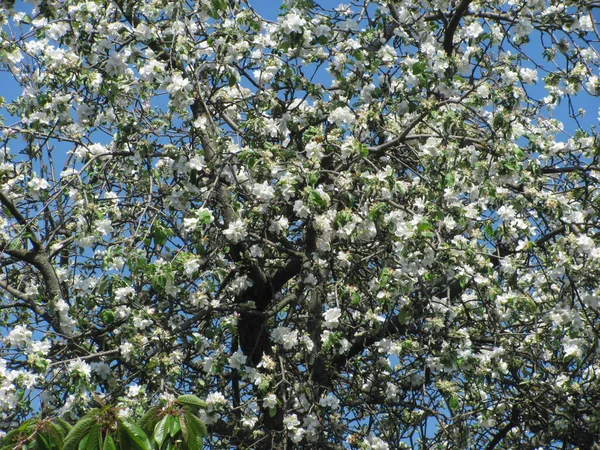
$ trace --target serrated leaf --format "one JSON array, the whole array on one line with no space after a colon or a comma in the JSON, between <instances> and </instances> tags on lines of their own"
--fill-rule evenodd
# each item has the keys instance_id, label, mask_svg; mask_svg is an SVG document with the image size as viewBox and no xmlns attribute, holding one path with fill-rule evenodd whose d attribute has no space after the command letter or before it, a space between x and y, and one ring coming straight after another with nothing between
<instances>
[{"instance_id":1,"label":"serrated leaf","mask_svg":"<svg viewBox=\"0 0 600 450\"><path fill-rule=\"evenodd\" d=\"M63 450L76 450L80 441L86 435L96 419L89 417L87 417L80 420L73 426L65 439Z\"/></svg>"},{"instance_id":2,"label":"serrated leaf","mask_svg":"<svg viewBox=\"0 0 600 450\"><path fill-rule=\"evenodd\" d=\"M63 419L59 418L54 419L54 423L58 425L64 432L65 438L71 430L72 429L72 425Z\"/></svg>"},{"instance_id":3,"label":"serrated leaf","mask_svg":"<svg viewBox=\"0 0 600 450\"><path fill-rule=\"evenodd\" d=\"M179 417L169 415L167 421L167 426L169 434L171 437L175 437L177 434L181 429Z\"/></svg>"},{"instance_id":4,"label":"serrated leaf","mask_svg":"<svg viewBox=\"0 0 600 450\"><path fill-rule=\"evenodd\" d=\"M87 442L89 438L89 434L86 434L80 441L78 445L78 450L86 450Z\"/></svg>"},{"instance_id":5,"label":"serrated leaf","mask_svg":"<svg viewBox=\"0 0 600 450\"><path fill-rule=\"evenodd\" d=\"M51 450L51 447L49 443L44 437L44 436L39 433L36 433L35 442L36 442L37 450Z\"/></svg>"},{"instance_id":6,"label":"serrated leaf","mask_svg":"<svg viewBox=\"0 0 600 450\"><path fill-rule=\"evenodd\" d=\"M205 409L208 407L207 403L196 396L189 394L185 394L187 395L182 395L177 398L177 402L182 405L189 406L194 406Z\"/></svg>"},{"instance_id":7,"label":"serrated leaf","mask_svg":"<svg viewBox=\"0 0 600 450\"><path fill-rule=\"evenodd\" d=\"M167 435L168 429L168 418L171 416L164 416L155 426L153 436L160 449Z\"/></svg>"},{"instance_id":8,"label":"serrated leaf","mask_svg":"<svg viewBox=\"0 0 600 450\"><path fill-rule=\"evenodd\" d=\"M206 430L206 426L199 417L193 414L186 414L185 417L189 427L193 426L194 430L199 432L199 433L202 437L207 436L208 436L208 431Z\"/></svg>"},{"instance_id":9,"label":"serrated leaf","mask_svg":"<svg viewBox=\"0 0 600 450\"><path fill-rule=\"evenodd\" d=\"M90 429L85 447L85 450L100 450L100 438L98 426L96 423Z\"/></svg>"},{"instance_id":10,"label":"serrated leaf","mask_svg":"<svg viewBox=\"0 0 600 450\"><path fill-rule=\"evenodd\" d=\"M58 421L54 421L50 423L48 431L49 434L59 447L63 447L62 446L64 442L65 436L67 434L61 425L56 422Z\"/></svg>"},{"instance_id":11,"label":"serrated leaf","mask_svg":"<svg viewBox=\"0 0 600 450\"><path fill-rule=\"evenodd\" d=\"M150 407L140 420L139 425L146 433L148 435L152 434L155 426L159 419L159 413L162 408L155 406L154 407Z\"/></svg>"},{"instance_id":12,"label":"serrated leaf","mask_svg":"<svg viewBox=\"0 0 600 450\"><path fill-rule=\"evenodd\" d=\"M207 436L207 430L205 424L196 416L193 414L187 413L185 414L186 422L188 429L188 437L187 441L188 447L192 450L193 446L199 449L202 447L202 443L203 437Z\"/></svg>"},{"instance_id":13,"label":"serrated leaf","mask_svg":"<svg viewBox=\"0 0 600 450\"><path fill-rule=\"evenodd\" d=\"M128 436L143 450L151 450L151 446L148 437L144 431L139 426L132 422L128 420L121 420L120 423L121 428L125 431Z\"/></svg>"},{"instance_id":14,"label":"serrated leaf","mask_svg":"<svg viewBox=\"0 0 600 450\"><path fill-rule=\"evenodd\" d=\"M179 419L181 431L185 442L189 441L188 440L188 426L184 416L180 416Z\"/></svg>"},{"instance_id":15,"label":"serrated leaf","mask_svg":"<svg viewBox=\"0 0 600 450\"><path fill-rule=\"evenodd\" d=\"M107 435L104 441L103 448L103 450L117 450L113 438L109 435Z\"/></svg>"}]
</instances>

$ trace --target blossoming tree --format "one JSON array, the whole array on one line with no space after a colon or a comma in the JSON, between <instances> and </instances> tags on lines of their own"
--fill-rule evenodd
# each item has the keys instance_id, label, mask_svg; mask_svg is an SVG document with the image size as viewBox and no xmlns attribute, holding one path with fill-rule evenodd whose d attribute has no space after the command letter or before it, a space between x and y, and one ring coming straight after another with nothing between
<instances>
[{"instance_id":1,"label":"blossoming tree","mask_svg":"<svg viewBox=\"0 0 600 450\"><path fill-rule=\"evenodd\" d=\"M0 327L0 429L6 430L33 415L74 420L98 404L114 404L120 417L139 418L147 408L189 393L207 401L199 416L208 427L207 448L395 449L400 448L591 448L600 432L599 300L600 256L599 140L580 105L600 93L599 2L540 0L377 0L334 6L310 0L286 0L275 21L261 17L250 2L234 0L53 0L2 3L0 53L5 102L0 141Z\"/></svg>"}]
</instances>

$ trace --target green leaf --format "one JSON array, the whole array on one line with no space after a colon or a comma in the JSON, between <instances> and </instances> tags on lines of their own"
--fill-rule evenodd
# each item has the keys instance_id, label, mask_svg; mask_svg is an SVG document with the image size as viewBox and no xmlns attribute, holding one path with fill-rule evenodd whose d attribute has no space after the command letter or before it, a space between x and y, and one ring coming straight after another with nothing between
<instances>
[{"instance_id":1,"label":"green leaf","mask_svg":"<svg viewBox=\"0 0 600 450\"><path fill-rule=\"evenodd\" d=\"M445 186L450 187L454 186L455 182L455 178L453 173L449 173L445 175Z\"/></svg>"},{"instance_id":2,"label":"green leaf","mask_svg":"<svg viewBox=\"0 0 600 450\"><path fill-rule=\"evenodd\" d=\"M113 311L111 310L105 310L100 313L101 317L104 323L109 324L113 323L114 321L115 315Z\"/></svg>"},{"instance_id":3,"label":"green leaf","mask_svg":"<svg viewBox=\"0 0 600 450\"><path fill-rule=\"evenodd\" d=\"M67 434L61 426L55 421L50 423L48 431L50 437L58 448L62 448L66 434Z\"/></svg>"},{"instance_id":4,"label":"green leaf","mask_svg":"<svg viewBox=\"0 0 600 450\"><path fill-rule=\"evenodd\" d=\"M412 71L414 75L418 75L424 72L426 67L426 63L423 61L419 62L418 62L412 65Z\"/></svg>"},{"instance_id":5,"label":"green leaf","mask_svg":"<svg viewBox=\"0 0 600 450\"><path fill-rule=\"evenodd\" d=\"M25 421L18 427L18 430L23 432L26 431L32 430L32 429L34 425L34 419L29 419Z\"/></svg>"},{"instance_id":6,"label":"green leaf","mask_svg":"<svg viewBox=\"0 0 600 450\"><path fill-rule=\"evenodd\" d=\"M51 447L47 440L44 437L44 436L39 433L36 433L35 442L36 442L37 450L51 450Z\"/></svg>"},{"instance_id":7,"label":"green leaf","mask_svg":"<svg viewBox=\"0 0 600 450\"><path fill-rule=\"evenodd\" d=\"M214 219L210 211L207 210L203 210L198 214L198 218L201 223L207 225L211 223Z\"/></svg>"},{"instance_id":8,"label":"green leaf","mask_svg":"<svg viewBox=\"0 0 600 450\"><path fill-rule=\"evenodd\" d=\"M193 426L197 431L199 431L201 436L208 436L208 431L206 430L206 426L199 417L193 414L186 414L185 417L187 422L189 426Z\"/></svg>"},{"instance_id":9,"label":"green leaf","mask_svg":"<svg viewBox=\"0 0 600 450\"><path fill-rule=\"evenodd\" d=\"M427 220L423 220L418 224L417 229L420 232L432 230L434 228L432 224L428 221Z\"/></svg>"},{"instance_id":10,"label":"green leaf","mask_svg":"<svg viewBox=\"0 0 600 450\"><path fill-rule=\"evenodd\" d=\"M109 435L107 435L104 441L103 450L117 450L113 438Z\"/></svg>"},{"instance_id":11,"label":"green leaf","mask_svg":"<svg viewBox=\"0 0 600 450\"><path fill-rule=\"evenodd\" d=\"M128 420L120 420L120 426L133 441L143 450L151 450L151 446L148 437L144 431L139 426L132 422Z\"/></svg>"},{"instance_id":12,"label":"green leaf","mask_svg":"<svg viewBox=\"0 0 600 450\"><path fill-rule=\"evenodd\" d=\"M401 324L406 324L410 318L410 316L409 311L405 308L404 308L400 310L399 315L399 320Z\"/></svg>"},{"instance_id":13,"label":"green leaf","mask_svg":"<svg viewBox=\"0 0 600 450\"><path fill-rule=\"evenodd\" d=\"M84 417L77 422L72 428L68 434L65 440L63 450L76 450L80 441L81 441L83 437L87 435L88 432L94 423L96 419L89 417Z\"/></svg>"},{"instance_id":14,"label":"green leaf","mask_svg":"<svg viewBox=\"0 0 600 450\"><path fill-rule=\"evenodd\" d=\"M457 394L452 394L448 400L448 405L450 409L454 411L455 410L458 408L459 404L458 398Z\"/></svg>"},{"instance_id":15,"label":"green leaf","mask_svg":"<svg viewBox=\"0 0 600 450\"><path fill-rule=\"evenodd\" d=\"M54 420L54 424L55 422L64 432L64 436L68 435L68 434L72 428L72 427L73 426L63 419L59 418L58 418Z\"/></svg>"},{"instance_id":16,"label":"green leaf","mask_svg":"<svg viewBox=\"0 0 600 450\"><path fill-rule=\"evenodd\" d=\"M202 438L208 435L207 430L205 424L196 416L190 413L186 413L185 416L186 422L188 429L188 436L187 443L190 450L196 449L200 449L202 446Z\"/></svg>"},{"instance_id":17,"label":"green leaf","mask_svg":"<svg viewBox=\"0 0 600 450\"><path fill-rule=\"evenodd\" d=\"M78 450L86 450L87 442L90 436L89 434L86 434L80 441L78 445Z\"/></svg>"},{"instance_id":18,"label":"green leaf","mask_svg":"<svg viewBox=\"0 0 600 450\"><path fill-rule=\"evenodd\" d=\"M211 5L212 7L211 12L211 16L215 19L219 18L219 12L225 10L227 5L225 1L223 0L211 0Z\"/></svg>"},{"instance_id":19,"label":"green leaf","mask_svg":"<svg viewBox=\"0 0 600 450\"><path fill-rule=\"evenodd\" d=\"M381 271L379 279L379 286L383 288L387 286L389 281L391 277L391 272L389 269L385 268Z\"/></svg>"},{"instance_id":20,"label":"green leaf","mask_svg":"<svg viewBox=\"0 0 600 450\"><path fill-rule=\"evenodd\" d=\"M85 446L85 450L100 450L100 438L98 425L94 424L91 428L87 436L87 441Z\"/></svg>"},{"instance_id":21,"label":"green leaf","mask_svg":"<svg viewBox=\"0 0 600 450\"><path fill-rule=\"evenodd\" d=\"M182 395L177 398L177 402L182 405L187 406L195 406L199 408L206 409L208 406L206 402L202 400L198 397L194 395L188 394L184 395Z\"/></svg>"},{"instance_id":22,"label":"green leaf","mask_svg":"<svg viewBox=\"0 0 600 450\"><path fill-rule=\"evenodd\" d=\"M164 416L155 426L153 435L155 440L160 448L162 445L166 437L168 431L167 426L169 416Z\"/></svg>"},{"instance_id":23,"label":"green leaf","mask_svg":"<svg viewBox=\"0 0 600 450\"><path fill-rule=\"evenodd\" d=\"M162 408L157 406L148 408L148 410L139 421L139 426L145 431L147 435L151 435L153 433L155 425L159 419L159 413Z\"/></svg>"},{"instance_id":24,"label":"green leaf","mask_svg":"<svg viewBox=\"0 0 600 450\"><path fill-rule=\"evenodd\" d=\"M170 437L175 437L179 431L181 431L180 421L180 417L174 416L169 415L168 418L167 422L167 426L169 433Z\"/></svg>"}]
</instances>

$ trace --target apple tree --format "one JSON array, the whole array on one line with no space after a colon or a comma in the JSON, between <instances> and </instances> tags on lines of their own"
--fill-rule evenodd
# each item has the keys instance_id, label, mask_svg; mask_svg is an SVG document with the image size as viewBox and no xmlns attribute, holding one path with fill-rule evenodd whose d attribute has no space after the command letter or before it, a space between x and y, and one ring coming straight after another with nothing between
<instances>
[{"instance_id":1,"label":"apple tree","mask_svg":"<svg viewBox=\"0 0 600 450\"><path fill-rule=\"evenodd\" d=\"M170 408L185 394L203 401L197 417L207 428L206 448L308 449L591 448L600 432L599 302L600 298L600 144L595 123L600 90L600 2L587 0L364 0L339 5L315 0L288 0L270 14L263 3L241 0L33 0L2 2L0 49L2 112L0 154L0 429L8 430L34 416L73 422L107 404L119 423L138 420L152 407ZM184 444L159 440L164 449Z\"/></svg>"}]
</instances>

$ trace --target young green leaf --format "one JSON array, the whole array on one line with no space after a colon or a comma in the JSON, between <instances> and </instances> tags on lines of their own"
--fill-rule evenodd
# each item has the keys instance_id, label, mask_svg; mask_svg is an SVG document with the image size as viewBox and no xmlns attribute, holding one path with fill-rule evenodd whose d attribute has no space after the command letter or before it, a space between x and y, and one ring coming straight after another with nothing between
<instances>
[{"instance_id":1,"label":"young green leaf","mask_svg":"<svg viewBox=\"0 0 600 450\"><path fill-rule=\"evenodd\" d=\"M169 416L165 416L155 425L153 436L160 449L168 432L167 425Z\"/></svg>"},{"instance_id":2,"label":"young green leaf","mask_svg":"<svg viewBox=\"0 0 600 450\"><path fill-rule=\"evenodd\" d=\"M180 419L178 416L173 416L169 415L167 420L167 425L169 434L171 437L175 437L180 430L181 432Z\"/></svg>"},{"instance_id":3,"label":"young green leaf","mask_svg":"<svg viewBox=\"0 0 600 450\"><path fill-rule=\"evenodd\" d=\"M63 450L77 450L79 443L87 434L94 423L95 419L88 417L79 420L72 428L65 439L64 444Z\"/></svg>"},{"instance_id":4,"label":"young green leaf","mask_svg":"<svg viewBox=\"0 0 600 450\"><path fill-rule=\"evenodd\" d=\"M193 414L186 414L186 420L188 424L192 425L192 423L196 431L198 431L201 437L206 437L208 434L206 426L202 420L195 415Z\"/></svg>"},{"instance_id":5,"label":"young green leaf","mask_svg":"<svg viewBox=\"0 0 600 450\"><path fill-rule=\"evenodd\" d=\"M187 406L195 406L204 409L208 408L207 407L207 403L196 396L195 395L185 394L187 395L182 395L177 398L177 402L182 405Z\"/></svg>"},{"instance_id":6,"label":"young green leaf","mask_svg":"<svg viewBox=\"0 0 600 450\"><path fill-rule=\"evenodd\" d=\"M151 435L153 432L156 424L160 418L159 413L162 408L157 406L148 408L148 410L139 421L139 426L145 431L147 435Z\"/></svg>"},{"instance_id":7,"label":"young green leaf","mask_svg":"<svg viewBox=\"0 0 600 450\"><path fill-rule=\"evenodd\" d=\"M85 446L85 450L100 450L100 434L99 429L97 424L94 424L90 429L87 437L87 441Z\"/></svg>"},{"instance_id":8,"label":"young green leaf","mask_svg":"<svg viewBox=\"0 0 600 450\"><path fill-rule=\"evenodd\" d=\"M115 443L113 439L110 435L107 435L104 441L103 448L103 450L117 450L116 447Z\"/></svg>"},{"instance_id":9,"label":"young green leaf","mask_svg":"<svg viewBox=\"0 0 600 450\"><path fill-rule=\"evenodd\" d=\"M143 450L151 450L151 445L147 435L139 426L128 420L124 419L120 421L119 426L130 438L136 444Z\"/></svg>"},{"instance_id":10,"label":"young green leaf","mask_svg":"<svg viewBox=\"0 0 600 450\"><path fill-rule=\"evenodd\" d=\"M35 440L36 448L37 446L36 450L52 450L51 448L51 444L45 438L42 434L38 433L36 433Z\"/></svg>"}]
</instances>

